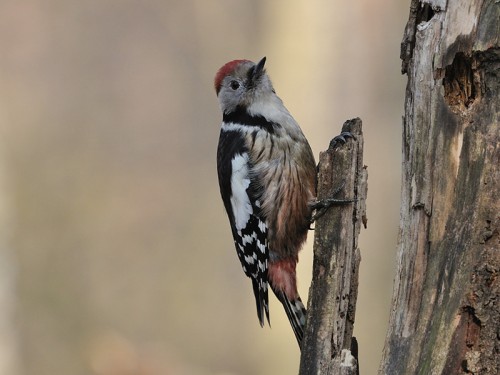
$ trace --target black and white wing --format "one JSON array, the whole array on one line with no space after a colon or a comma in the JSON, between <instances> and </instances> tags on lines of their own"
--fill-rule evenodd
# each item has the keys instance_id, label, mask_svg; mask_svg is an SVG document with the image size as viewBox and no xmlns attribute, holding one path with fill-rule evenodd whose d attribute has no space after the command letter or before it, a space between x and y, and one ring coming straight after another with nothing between
<instances>
[{"instance_id":1,"label":"black and white wing","mask_svg":"<svg viewBox=\"0 0 500 375\"><path fill-rule=\"evenodd\" d=\"M251 278L257 307L257 311L260 324L264 325L264 313L269 323L268 284L268 263L269 253L267 237L268 230L265 219L260 212L258 197L251 180L251 163L245 141L244 134L236 130L225 130L223 125L220 136L217 159L218 175L221 194L229 219L237 253L245 274Z\"/></svg>"}]
</instances>

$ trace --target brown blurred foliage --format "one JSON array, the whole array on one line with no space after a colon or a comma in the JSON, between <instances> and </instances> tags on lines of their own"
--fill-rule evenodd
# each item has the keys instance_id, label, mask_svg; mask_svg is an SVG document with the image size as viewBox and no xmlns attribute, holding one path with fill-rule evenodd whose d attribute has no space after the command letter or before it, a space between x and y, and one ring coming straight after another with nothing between
<instances>
[{"instance_id":1,"label":"brown blurred foliage","mask_svg":"<svg viewBox=\"0 0 500 375\"><path fill-rule=\"evenodd\" d=\"M361 235L362 258L360 288L355 334L360 342L361 369L365 375L376 373L388 319L398 222L401 123L404 77L400 77L399 44L409 5L393 0L335 3L327 1L215 1L49 0L44 2L5 0L0 5L0 235L2 299L0 357L2 374L152 375L165 374L290 374L298 371L299 352L282 308L273 300L271 307L272 329L258 327L250 284L240 269L218 191L215 168L215 154L221 117L212 85L213 74L224 63L235 58L268 58L267 68L281 97L304 129L317 156L346 119L359 116L364 120L366 149L365 161L369 168L368 229ZM300 267L301 293L306 300L311 270L311 247L303 249Z\"/></svg>"}]
</instances>

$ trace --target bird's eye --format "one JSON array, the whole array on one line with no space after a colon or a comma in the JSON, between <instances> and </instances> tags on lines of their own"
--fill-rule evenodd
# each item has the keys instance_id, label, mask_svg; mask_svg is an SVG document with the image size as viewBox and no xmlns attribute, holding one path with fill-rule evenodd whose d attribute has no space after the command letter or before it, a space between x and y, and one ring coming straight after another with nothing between
<instances>
[{"instance_id":1,"label":"bird's eye","mask_svg":"<svg viewBox=\"0 0 500 375\"><path fill-rule=\"evenodd\" d=\"M237 90L240 86L239 82L238 82L234 80L230 82L230 86L233 90Z\"/></svg>"}]
</instances>

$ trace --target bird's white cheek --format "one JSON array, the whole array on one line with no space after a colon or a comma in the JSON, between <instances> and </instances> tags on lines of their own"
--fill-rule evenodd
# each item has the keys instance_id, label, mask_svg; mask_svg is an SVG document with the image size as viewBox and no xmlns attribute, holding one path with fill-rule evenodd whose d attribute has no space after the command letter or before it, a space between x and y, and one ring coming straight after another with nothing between
<instances>
[{"instance_id":1,"label":"bird's white cheek","mask_svg":"<svg viewBox=\"0 0 500 375\"><path fill-rule=\"evenodd\" d=\"M275 121L281 125L285 122L290 121L291 116L290 115L279 98L275 95L267 95L261 100L255 101L250 104L247 109L249 114L256 116L262 116L269 121Z\"/></svg>"}]
</instances>

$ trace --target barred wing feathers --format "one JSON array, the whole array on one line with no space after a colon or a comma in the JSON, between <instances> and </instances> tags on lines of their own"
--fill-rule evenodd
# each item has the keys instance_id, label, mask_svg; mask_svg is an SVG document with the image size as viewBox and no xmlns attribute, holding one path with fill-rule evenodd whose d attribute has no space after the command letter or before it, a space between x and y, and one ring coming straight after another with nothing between
<instances>
[{"instance_id":1,"label":"barred wing feathers","mask_svg":"<svg viewBox=\"0 0 500 375\"><path fill-rule=\"evenodd\" d=\"M220 188L222 197L229 219L234 240L236 251L245 274L251 278L256 302L258 316L260 324L264 325L264 314L269 323L268 282L268 266L269 252L267 240L267 233L268 229L264 217L260 216L259 204L256 194L252 194L253 186L250 174L251 167L244 137L239 131L227 131L223 129L220 136L217 162Z\"/></svg>"}]
</instances>

